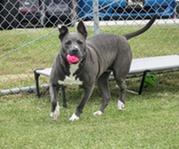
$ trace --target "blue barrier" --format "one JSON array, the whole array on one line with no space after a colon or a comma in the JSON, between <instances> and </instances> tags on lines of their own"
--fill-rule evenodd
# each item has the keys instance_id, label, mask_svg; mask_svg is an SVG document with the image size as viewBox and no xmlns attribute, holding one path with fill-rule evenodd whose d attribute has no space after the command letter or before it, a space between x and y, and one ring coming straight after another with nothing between
<instances>
[{"instance_id":1,"label":"blue barrier","mask_svg":"<svg viewBox=\"0 0 179 149\"><path fill-rule=\"evenodd\" d=\"M163 18L167 18L174 17L175 13L175 10L174 12L176 5L175 0L141 0L141 2L139 3L135 3L135 1L132 5L129 1L132 1L130 0L115 0L117 1L111 0L99 0L99 17L101 20L118 19L126 19L145 18L149 18L153 16L154 14L158 14L159 17ZM77 0L79 6L78 13L79 17L81 17L85 19L93 19L93 0Z\"/></svg>"}]
</instances>

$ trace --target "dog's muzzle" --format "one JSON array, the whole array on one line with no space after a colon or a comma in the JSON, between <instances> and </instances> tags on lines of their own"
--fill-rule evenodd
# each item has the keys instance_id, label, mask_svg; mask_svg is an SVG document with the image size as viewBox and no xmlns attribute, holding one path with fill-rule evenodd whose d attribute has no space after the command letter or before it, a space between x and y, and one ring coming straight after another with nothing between
<instances>
[{"instance_id":1,"label":"dog's muzzle","mask_svg":"<svg viewBox=\"0 0 179 149\"><path fill-rule=\"evenodd\" d=\"M69 50L68 53L69 55L74 56L80 57L80 50L77 48L73 48Z\"/></svg>"}]
</instances>

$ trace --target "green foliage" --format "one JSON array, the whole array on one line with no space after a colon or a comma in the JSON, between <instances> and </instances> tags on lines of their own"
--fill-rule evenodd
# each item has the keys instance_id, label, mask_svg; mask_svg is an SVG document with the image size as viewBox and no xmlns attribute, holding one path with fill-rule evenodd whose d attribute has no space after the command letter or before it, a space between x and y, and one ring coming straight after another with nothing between
<instances>
[{"instance_id":1,"label":"green foliage","mask_svg":"<svg viewBox=\"0 0 179 149\"><path fill-rule=\"evenodd\" d=\"M158 86L158 82L157 77L156 75L149 74L151 75L147 75L145 79L144 86L144 87L148 88L146 87L157 87Z\"/></svg>"}]
</instances>

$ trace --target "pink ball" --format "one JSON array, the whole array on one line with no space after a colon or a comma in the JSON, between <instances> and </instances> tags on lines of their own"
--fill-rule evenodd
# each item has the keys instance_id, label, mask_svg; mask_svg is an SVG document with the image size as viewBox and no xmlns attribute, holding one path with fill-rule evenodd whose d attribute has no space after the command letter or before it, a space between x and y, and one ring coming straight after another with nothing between
<instances>
[{"instance_id":1,"label":"pink ball","mask_svg":"<svg viewBox=\"0 0 179 149\"><path fill-rule=\"evenodd\" d=\"M67 60L70 64L74 64L78 62L79 60L80 59L76 56L72 56L68 54L67 56Z\"/></svg>"}]
</instances>

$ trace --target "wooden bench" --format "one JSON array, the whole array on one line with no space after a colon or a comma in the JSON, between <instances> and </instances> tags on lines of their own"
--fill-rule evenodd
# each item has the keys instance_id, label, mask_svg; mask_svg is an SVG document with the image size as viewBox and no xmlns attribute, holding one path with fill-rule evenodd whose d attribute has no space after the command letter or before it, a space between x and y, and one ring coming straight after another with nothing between
<instances>
[{"instance_id":1,"label":"wooden bench","mask_svg":"<svg viewBox=\"0 0 179 149\"><path fill-rule=\"evenodd\" d=\"M147 73L160 73L168 71L174 71L179 70L179 55L171 55L169 56L159 56L155 57L143 58L133 59L129 73L127 77L128 78L135 76L142 76L141 82L137 94L141 95L142 93L145 80ZM39 80L40 75L43 75L49 77L51 72L51 68L45 68L41 69L36 69L34 70L34 74L36 86L36 93L38 97L40 97ZM60 84L61 86L62 94L63 106L66 107L66 100L65 89L65 85L72 84L79 84L79 82L74 81L76 80L71 80L71 78L68 78L67 82L62 83L64 84ZM111 75L109 80L113 80L114 79L113 75Z\"/></svg>"}]
</instances>

